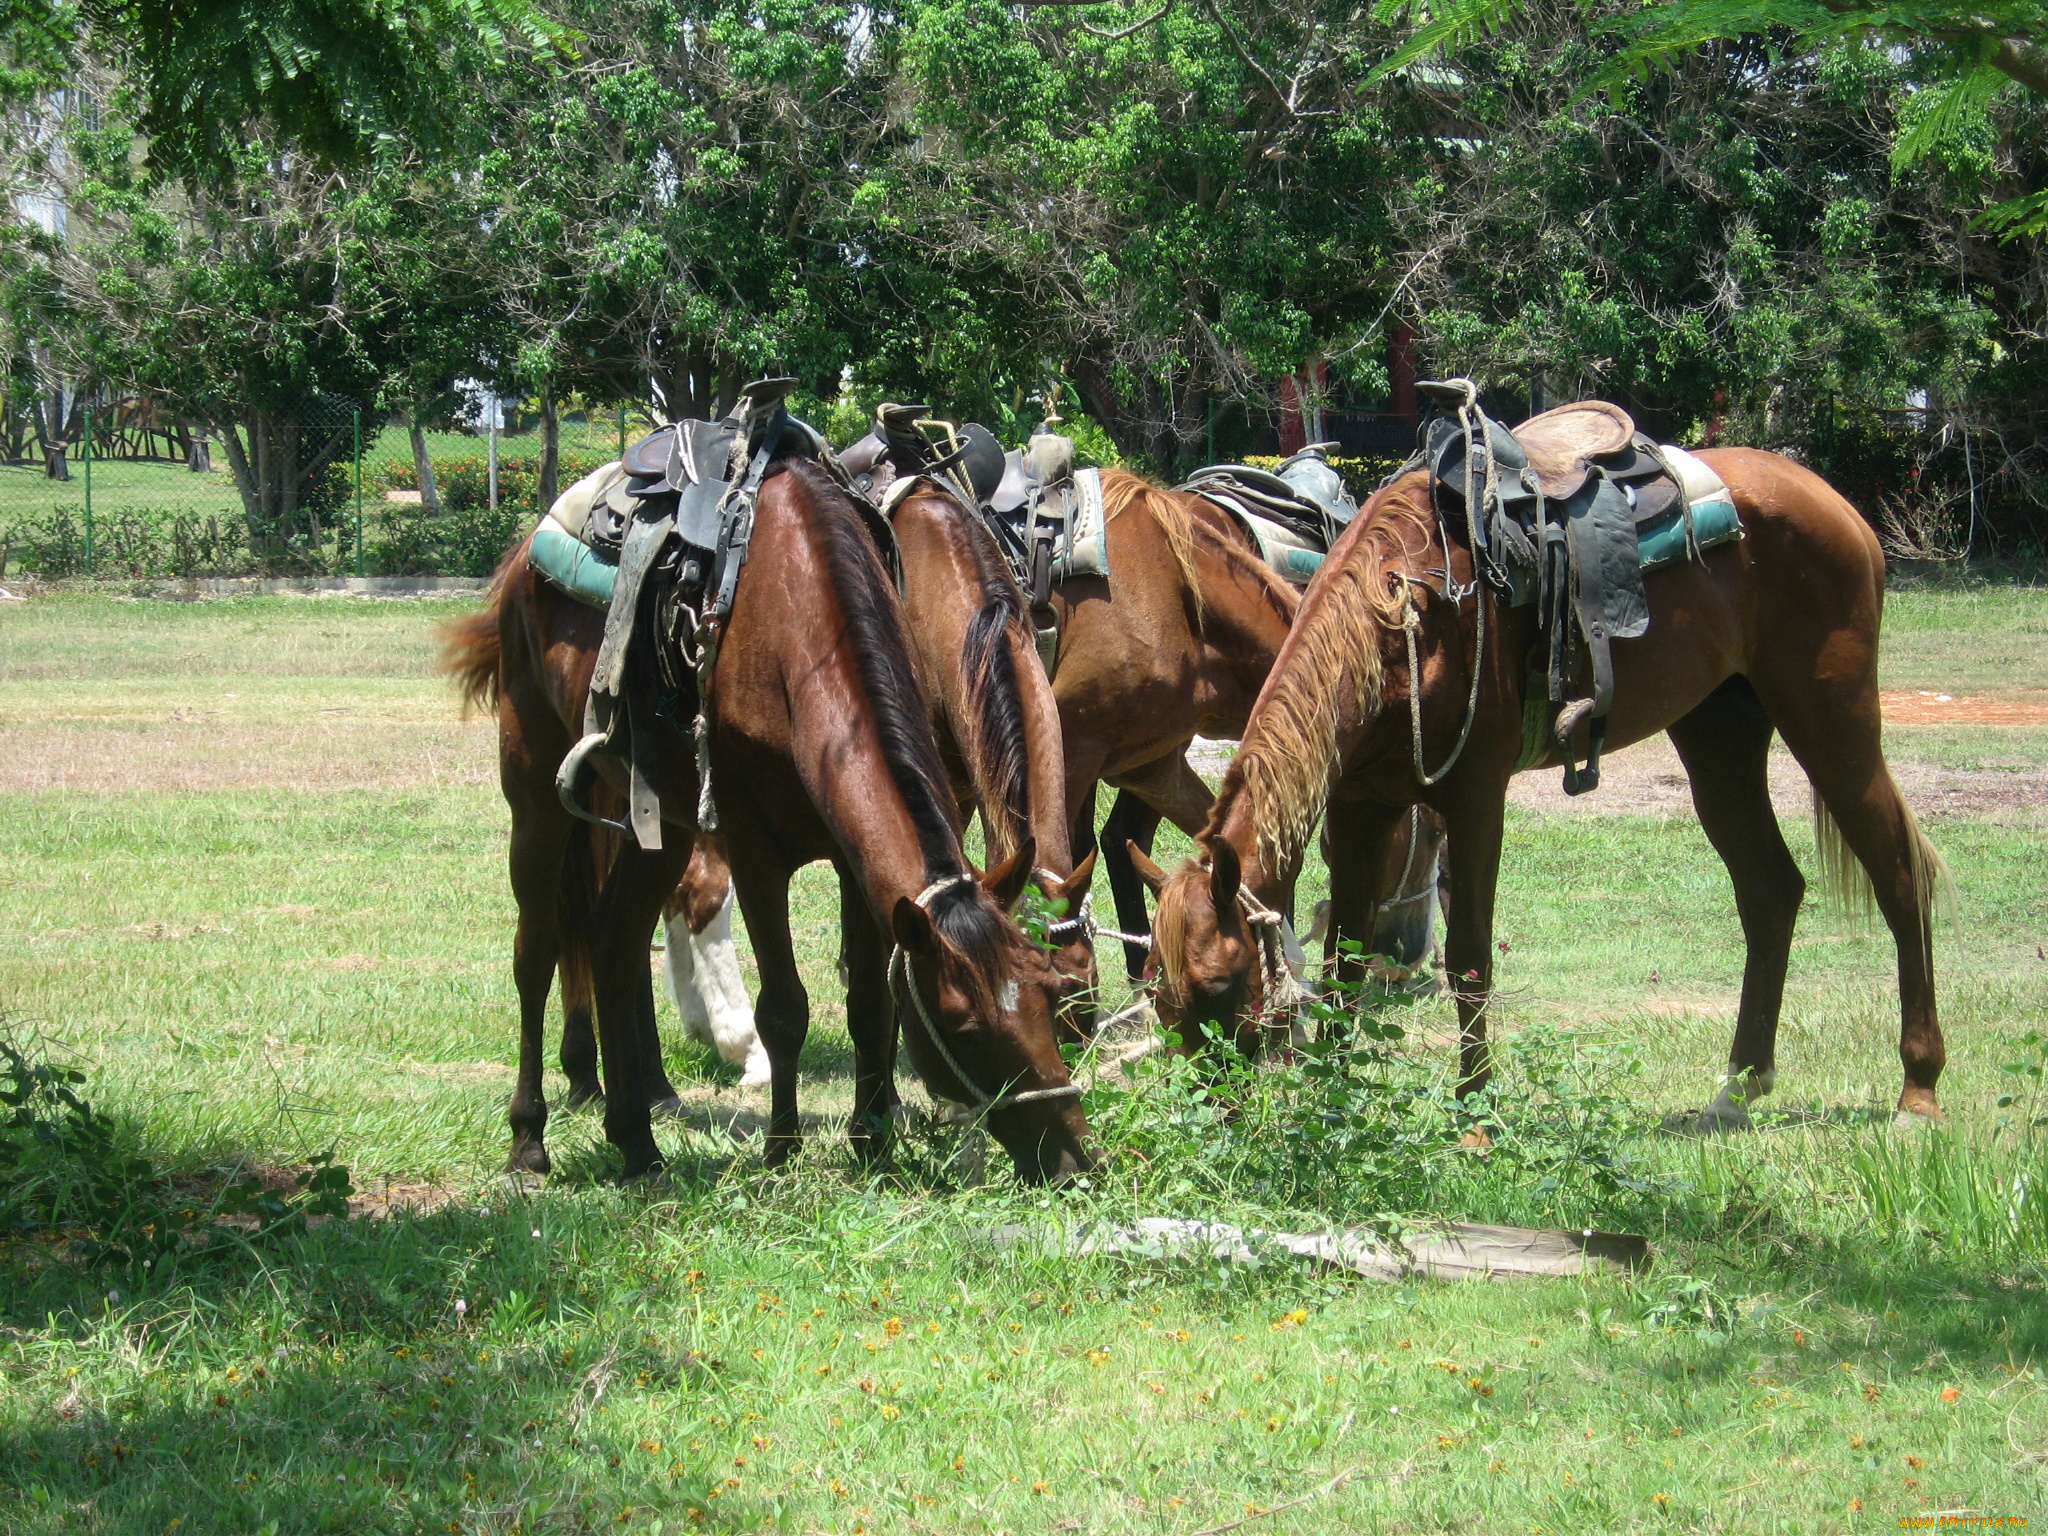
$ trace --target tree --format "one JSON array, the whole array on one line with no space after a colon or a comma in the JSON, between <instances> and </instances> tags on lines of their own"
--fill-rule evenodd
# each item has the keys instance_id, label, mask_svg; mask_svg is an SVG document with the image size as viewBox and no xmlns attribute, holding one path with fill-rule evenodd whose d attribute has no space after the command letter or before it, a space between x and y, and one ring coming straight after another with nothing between
<instances>
[{"instance_id":1,"label":"tree","mask_svg":"<svg viewBox=\"0 0 2048 1536\"><path fill-rule=\"evenodd\" d=\"M1961 124L1981 117L1988 104L2015 81L2037 97L2048 97L2047 5L2040 0L1707 0L1676 0L1631 11L1614 11L1595 0L1582 0L1580 11L1627 44L1581 86L1589 93L1647 77L1653 68L1669 69L1710 43L1772 37L1786 58L1816 55L1842 43L1871 44L1904 52L1926 96L1897 142L1894 161L1903 168L1933 153ZM1383 76L1502 30L1518 17L1541 12L1536 0L1378 0L1381 19L1414 26L1412 38L1381 67ZM1988 225L2016 234L2048 232L2048 188L2003 201L1986 212Z\"/></svg>"}]
</instances>

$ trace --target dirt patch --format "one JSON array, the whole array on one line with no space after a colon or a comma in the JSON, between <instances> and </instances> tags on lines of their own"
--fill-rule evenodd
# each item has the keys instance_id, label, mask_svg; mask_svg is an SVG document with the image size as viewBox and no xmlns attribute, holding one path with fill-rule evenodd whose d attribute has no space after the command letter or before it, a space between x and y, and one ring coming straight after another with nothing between
<instances>
[{"instance_id":1,"label":"dirt patch","mask_svg":"<svg viewBox=\"0 0 2048 1536\"><path fill-rule=\"evenodd\" d=\"M1931 690L1920 690L1912 692L1887 692L1879 695L1883 714L1888 723L1904 725L2048 726L2048 703L2041 703L1956 696Z\"/></svg>"},{"instance_id":2,"label":"dirt patch","mask_svg":"<svg viewBox=\"0 0 2048 1536\"><path fill-rule=\"evenodd\" d=\"M1579 798L1564 795L1559 769L1529 771L1513 779L1509 803L1549 816L1626 815L1656 817L1693 817L1690 783L1669 738L1660 735L1603 758L1601 787ZM1893 772L1915 813L1923 819L1978 817L2030 807L2048 807L2048 770L1958 770L1931 764L1893 761ZM1773 804L1781 820L1810 813L1811 788L1801 767L1781 746L1770 753L1769 772Z\"/></svg>"}]
</instances>

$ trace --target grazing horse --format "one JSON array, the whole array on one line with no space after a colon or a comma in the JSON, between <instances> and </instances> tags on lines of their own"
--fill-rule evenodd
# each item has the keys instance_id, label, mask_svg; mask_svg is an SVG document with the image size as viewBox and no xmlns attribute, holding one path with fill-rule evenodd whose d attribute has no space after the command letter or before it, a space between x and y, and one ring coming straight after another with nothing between
<instances>
[{"instance_id":1,"label":"grazing horse","mask_svg":"<svg viewBox=\"0 0 2048 1536\"><path fill-rule=\"evenodd\" d=\"M948 492L929 480L899 500L891 515L904 573L904 610L913 660L932 714L962 819L976 806L981 810L986 856L991 864L1010 858L1027 841L1036 845L1033 881L1064 917L1047 926L1052 962L1062 981L1056 1017L1062 1037L1082 1043L1093 1035L1097 999L1093 930L1079 910L1093 878L1094 852L1077 865L1071 856L1061 724L1053 689L1040 663L1022 595L987 526Z\"/></svg>"},{"instance_id":2,"label":"grazing horse","mask_svg":"<svg viewBox=\"0 0 2048 1536\"><path fill-rule=\"evenodd\" d=\"M1373 497L1314 577L1199 840L1204 852L1172 873L1142 868L1158 900L1153 968L1162 1020L1181 1027L1210 1023L1255 1047L1259 1016L1282 1001L1268 995L1280 917L1317 819L1327 806L1333 919L1328 944L1364 934L1384 888L1385 848L1417 800L1441 812L1448 834L1452 899L1444 954L1460 1017L1462 1090L1486 1084L1492 924L1507 788L1523 751L1523 689L1538 636L1534 609L1502 607L1460 541L1443 539L1426 471L1397 478ZM1813 782L1823 881L1843 893L1861 872L1896 941L1901 1011L1899 1116L1940 1118L1935 1088L1946 1058L1933 995L1931 910L1947 874L1902 797L1883 756L1876 668L1885 565L1876 538L1852 506L1809 469L1766 451L1727 448L1698 455L1726 482L1747 536L1644 575L1651 621L1643 636L1612 643L1615 684L1609 739L1617 747L1666 730L1686 767L1703 828L1730 873L1748 952L1728 1071L1702 1128L1747 1125L1747 1106L1773 1087L1775 1038L1793 930L1805 886L1771 809L1766 756L1775 730ZM1443 763L1469 718L1469 737L1452 770L1426 788L1417 757ZM1487 604L1484 651L1475 654L1476 604ZM1538 767L1564 760L1554 745Z\"/></svg>"},{"instance_id":3,"label":"grazing horse","mask_svg":"<svg viewBox=\"0 0 2048 1536\"><path fill-rule=\"evenodd\" d=\"M1212 501L1161 487L1120 469L1101 471L1108 575L1069 576L1051 589L1060 632L1053 681L1066 757L1065 796L1077 849L1094 845L1095 785L1104 779L1121 790L1102 842L1120 924L1134 933L1145 927L1144 897L1128 873L1125 840L1147 849L1162 816L1191 835L1205 823L1212 795L1186 758L1194 736L1236 739L1287 634L1299 602L1295 589L1265 563L1238 524ZM1130 948L1133 971L1142 964L1142 950Z\"/></svg>"},{"instance_id":4,"label":"grazing horse","mask_svg":"<svg viewBox=\"0 0 2048 1536\"><path fill-rule=\"evenodd\" d=\"M808 1000L798 973L788 921L788 881L802 864L828 858L840 874L848 1023L856 1055L852 1140L863 1154L879 1152L889 1136L898 1023L906 1025L912 1063L936 1094L976 1106L1025 1178L1059 1177L1087 1167L1086 1124L1053 1038L1052 1015L1063 986L1049 958L1006 917L1033 872L1036 846L1029 838L984 876L973 875L961 848L951 792L906 640L903 611L874 541L851 500L813 463L784 456L769 467L758 496L749 551L703 703L715 806L761 977L755 1023L773 1073L767 1159L779 1164L799 1147L798 1056L808 1029ZM661 740L660 809L672 832L663 851L615 864L593 919L596 1010L606 1077L606 1131L633 1177L658 1165L633 1031L634 974L694 836L699 794L696 752L679 728ZM633 664L688 678L695 670L679 656L645 654L678 641L652 638ZM660 603L673 570L654 573L645 600Z\"/></svg>"}]
</instances>

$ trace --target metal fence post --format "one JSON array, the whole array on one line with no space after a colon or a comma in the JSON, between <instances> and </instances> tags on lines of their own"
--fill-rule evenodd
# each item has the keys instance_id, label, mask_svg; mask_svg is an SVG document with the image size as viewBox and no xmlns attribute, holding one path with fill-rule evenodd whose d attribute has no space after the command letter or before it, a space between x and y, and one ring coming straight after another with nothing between
<instances>
[{"instance_id":1,"label":"metal fence post","mask_svg":"<svg viewBox=\"0 0 2048 1536\"><path fill-rule=\"evenodd\" d=\"M92 477L92 441L93 413L88 405L84 410L83 419L84 516L84 543L83 552L85 572L88 577L92 575L94 563L94 527Z\"/></svg>"},{"instance_id":2,"label":"metal fence post","mask_svg":"<svg viewBox=\"0 0 2048 1536\"><path fill-rule=\"evenodd\" d=\"M355 524L354 539L356 576L361 577L366 574L362 491L362 452L361 407L352 408L352 463Z\"/></svg>"}]
</instances>

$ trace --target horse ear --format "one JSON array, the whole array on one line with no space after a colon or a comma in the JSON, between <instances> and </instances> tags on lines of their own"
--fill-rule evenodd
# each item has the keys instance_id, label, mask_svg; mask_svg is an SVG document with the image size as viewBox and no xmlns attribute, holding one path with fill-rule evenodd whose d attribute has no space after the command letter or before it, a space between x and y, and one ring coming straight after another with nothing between
<instances>
[{"instance_id":1,"label":"horse ear","mask_svg":"<svg viewBox=\"0 0 2048 1536\"><path fill-rule=\"evenodd\" d=\"M1165 871L1153 861L1135 841L1127 841L1126 845L1129 858L1135 871L1156 897L1160 894L1168 878Z\"/></svg>"},{"instance_id":2,"label":"horse ear","mask_svg":"<svg viewBox=\"0 0 2048 1536\"><path fill-rule=\"evenodd\" d=\"M1010 858L979 877L984 890L1002 911L1008 913L1020 898L1035 866L1036 847L1034 838L1027 835Z\"/></svg>"},{"instance_id":3,"label":"horse ear","mask_svg":"<svg viewBox=\"0 0 2048 1536\"><path fill-rule=\"evenodd\" d=\"M929 914L914 901L907 898L900 898L892 914L892 930L896 943L909 953L924 954L934 948L935 938Z\"/></svg>"},{"instance_id":4,"label":"horse ear","mask_svg":"<svg viewBox=\"0 0 2048 1536\"><path fill-rule=\"evenodd\" d=\"M1211 875L1212 899L1216 911L1220 914L1234 907L1241 887L1241 863L1235 848L1223 837L1215 837L1206 844L1211 857Z\"/></svg>"},{"instance_id":5,"label":"horse ear","mask_svg":"<svg viewBox=\"0 0 2048 1536\"><path fill-rule=\"evenodd\" d=\"M1091 850L1081 863L1066 880L1059 882L1051 894L1056 899L1065 903L1067 913L1070 917L1076 909L1077 904L1090 890L1099 848Z\"/></svg>"}]
</instances>

